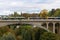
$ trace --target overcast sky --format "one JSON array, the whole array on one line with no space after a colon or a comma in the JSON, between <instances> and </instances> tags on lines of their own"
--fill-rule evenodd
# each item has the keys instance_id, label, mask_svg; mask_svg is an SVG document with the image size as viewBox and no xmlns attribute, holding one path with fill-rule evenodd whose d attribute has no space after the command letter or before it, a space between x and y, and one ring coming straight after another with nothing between
<instances>
[{"instance_id":1,"label":"overcast sky","mask_svg":"<svg viewBox=\"0 0 60 40\"><path fill-rule=\"evenodd\" d=\"M26 12L30 13L33 12L39 12L43 9L45 9L49 10L53 8L56 8L54 9L59 8L60 8L60 0L0 0L0 15L7 15L15 11L20 12Z\"/></svg>"}]
</instances>

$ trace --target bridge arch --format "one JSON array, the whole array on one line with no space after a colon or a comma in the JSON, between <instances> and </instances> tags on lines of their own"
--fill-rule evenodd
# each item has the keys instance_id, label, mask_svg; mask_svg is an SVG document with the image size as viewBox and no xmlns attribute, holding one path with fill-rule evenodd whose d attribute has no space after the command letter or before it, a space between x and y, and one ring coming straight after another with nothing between
<instances>
[{"instance_id":1,"label":"bridge arch","mask_svg":"<svg viewBox=\"0 0 60 40\"><path fill-rule=\"evenodd\" d=\"M45 23L43 23L40 25L46 28L47 28L47 26L46 21Z\"/></svg>"},{"instance_id":2,"label":"bridge arch","mask_svg":"<svg viewBox=\"0 0 60 40\"><path fill-rule=\"evenodd\" d=\"M48 29L53 32L53 23L51 21L48 25Z\"/></svg>"},{"instance_id":3,"label":"bridge arch","mask_svg":"<svg viewBox=\"0 0 60 40\"><path fill-rule=\"evenodd\" d=\"M60 23L56 22L58 23L55 23L55 33L58 33L59 35Z\"/></svg>"}]
</instances>

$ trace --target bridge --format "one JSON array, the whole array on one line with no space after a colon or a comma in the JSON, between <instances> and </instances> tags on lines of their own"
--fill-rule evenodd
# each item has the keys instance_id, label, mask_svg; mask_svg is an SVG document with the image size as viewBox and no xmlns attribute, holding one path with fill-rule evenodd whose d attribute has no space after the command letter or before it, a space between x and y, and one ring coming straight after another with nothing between
<instances>
[{"instance_id":1,"label":"bridge","mask_svg":"<svg viewBox=\"0 0 60 40\"><path fill-rule=\"evenodd\" d=\"M0 19L0 27L13 24L28 24L32 25L34 27L39 27L44 29L48 31L52 31L51 32L60 34L60 19L33 19L27 18L29 19L19 19L21 20L16 19L10 20L12 19L5 19L7 20L3 19ZM17 25L17 26L18 26L19 25Z\"/></svg>"}]
</instances>

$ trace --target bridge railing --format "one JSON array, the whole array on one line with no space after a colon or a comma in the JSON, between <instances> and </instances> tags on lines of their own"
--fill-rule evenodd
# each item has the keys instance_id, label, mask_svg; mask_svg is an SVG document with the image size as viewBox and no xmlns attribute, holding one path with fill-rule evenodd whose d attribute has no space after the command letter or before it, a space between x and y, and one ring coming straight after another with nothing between
<instances>
[{"instance_id":1,"label":"bridge railing","mask_svg":"<svg viewBox=\"0 0 60 40\"><path fill-rule=\"evenodd\" d=\"M0 20L24 20L22 21L27 20L27 21L30 20L34 20L32 21L37 20L37 21L40 20L47 20L45 21L49 20L53 21L51 20L60 20L60 18L56 18L58 17L54 18L53 17L51 18L47 18L49 19L43 18L0 18Z\"/></svg>"}]
</instances>

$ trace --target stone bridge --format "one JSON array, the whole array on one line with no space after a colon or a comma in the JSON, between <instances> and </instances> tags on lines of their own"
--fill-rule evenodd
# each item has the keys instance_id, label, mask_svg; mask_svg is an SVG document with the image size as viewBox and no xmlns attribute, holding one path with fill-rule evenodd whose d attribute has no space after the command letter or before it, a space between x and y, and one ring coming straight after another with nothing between
<instances>
[{"instance_id":1,"label":"stone bridge","mask_svg":"<svg viewBox=\"0 0 60 40\"><path fill-rule=\"evenodd\" d=\"M20 20L0 20L0 27L12 24L30 24L34 27L39 27L44 29L48 31L52 31L51 32L60 34L60 20L58 19L24 19Z\"/></svg>"}]
</instances>

